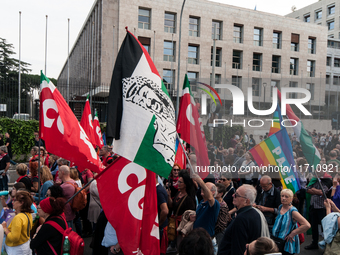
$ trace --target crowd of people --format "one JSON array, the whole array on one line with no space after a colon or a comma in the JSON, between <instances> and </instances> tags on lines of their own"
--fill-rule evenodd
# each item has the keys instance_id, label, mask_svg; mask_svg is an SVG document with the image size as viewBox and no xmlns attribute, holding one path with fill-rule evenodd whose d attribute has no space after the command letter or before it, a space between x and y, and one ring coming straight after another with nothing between
<instances>
[{"instance_id":1,"label":"crowd of people","mask_svg":"<svg viewBox=\"0 0 340 255\"><path fill-rule=\"evenodd\" d=\"M261 172L249 150L256 145L254 136L236 132L227 143L226 149L221 141L207 141L207 148L211 166L234 166L238 173L222 172L209 173L204 179L191 170L190 165L195 169L197 162L196 154L188 147L186 151L191 162L182 168L180 164L175 163L168 178L156 177L161 254L236 254L273 254L277 252L284 254L298 254L306 232L311 228L312 242L305 249L319 249L319 226L323 219L329 219L333 212L340 214L340 176L326 172L328 165L337 170L340 163L340 140L337 135L316 133L315 129L311 134L322 159L318 167L319 171L313 171L308 166L300 145L294 134L290 134L294 158L301 189L295 193L282 187L280 176ZM2 246L8 254L56 254L62 249L63 234L55 228L55 223L63 230L71 228L81 237L92 237L91 246L94 254L123 254L115 231L103 212L94 173L89 168L81 172L68 161L45 151L42 140L36 135L35 145L31 150L31 157L28 164L21 163L16 165L17 179L7 199L3 195L0 200L5 211L9 209L13 216L8 218L1 217L5 240ZM72 203L66 203L77 190L91 181L85 190L86 205L78 211ZM0 172L2 177L6 176L10 164L7 145L3 144L0 148ZM339 233L328 234L324 229L324 236L329 237L322 247L329 252L340 246ZM99 152L103 164L107 166L117 157L109 146L103 146ZM2 190L8 189L8 181L3 177L0 184ZM340 228L340 216L333 223ZM260 141L267 138L267 134L260 137ZM242 166L247 167L248 171L241 171Z\"/></svg>"}]
</instances>

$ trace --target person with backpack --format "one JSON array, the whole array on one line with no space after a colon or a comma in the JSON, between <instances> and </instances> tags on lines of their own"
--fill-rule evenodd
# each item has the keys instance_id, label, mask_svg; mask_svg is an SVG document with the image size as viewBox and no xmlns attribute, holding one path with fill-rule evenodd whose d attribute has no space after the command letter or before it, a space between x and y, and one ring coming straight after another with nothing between
<instances>
[{"instance_id":1,"label":"person with backpack","mask_svg":"<svg viewBox=\"0 0 340 255\"><path fill-rule=\"evenodd\" d=\"M18 191L15 196L15 200L13 202L13 208L15 211L15 216L8 227L6 222L2 223L3 228L6 236L5 249L8 255L31 255L32 253L30 247L30 232L32 228L33 222L32 216L31 214L33 211L31 207L33 200L29 192L23 191Z\"/></svg>"},{"instance_id":2,"label":"person with backpack","mask_svg":"<svg viewBox=\"0 0 340 255\"><path fill-rule=\"evenodd\" d=\"M46 255L52 255L59 254L62 248L63 234L58 231L52 224L56 224L60 226L65 231L67 227L64 214L65 200L62 198L56 198L50 197L40 201L38 208L38 215L45 219L45 223L38 228L30 244L30 248L35 251L37 255L43 254Z\"/></svg>"}]
</instances>

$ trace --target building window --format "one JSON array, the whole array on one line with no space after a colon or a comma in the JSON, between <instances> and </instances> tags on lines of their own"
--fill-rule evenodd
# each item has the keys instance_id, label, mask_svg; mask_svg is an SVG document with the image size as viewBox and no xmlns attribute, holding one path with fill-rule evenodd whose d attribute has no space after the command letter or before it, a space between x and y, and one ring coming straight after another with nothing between
<instances>
[{"instance_id":1,"label":"building window","mask_svg":"<svg viewBox=\"0 0 340 255\"><path fill-rule=\"evenodd\" d=\"M326 75L326 84L328 84L329 86L330 82L330 75Z\"/></svg>"},{"instance_id":2,"label":"building window","mask_svg":"<svg viewBox=\"0 0 340 255\"><path fill-rule=\"evenodd\" d=\"M334 28L334 20L329 21L327 22L328 30L333 30Z\"/></svg>"},{"instance_id":3,"label":"building window","mask_svg":"<svg viewBox=\"0 0 340 255\"><path fill-rule=\"evenodd\" d=\"M261 96L261 79L259 78L252 78L252 96Z\"/></svg>"},{"instance_id":4,"label":"building window","mask_svg":"<svg viewBox=\"0 0 340 255\"><path fill-rule=\"evenodd\" d=\"M138 37L138 39L140 42L144 47L149 54L151 53L150 50L151 38L143 37Z\"/></svg>"},{"instance_id":5,"label":"building window","mask_svg":"<svg viewBox=\"0 0 340 255\"><path fill-rule=\"evenodd\" d=\"M331 57L327 57L327 61L326 64L327 66L331 66L331 60L332 62L331 58L332 59Z\"/></svg>"},{"instance_id":6,"label":"building window","mask_svg":"<svg viewBox=\"0 0 340 255\"><path fill-rule=\"evenodd\" d=\"M278 80L271 80L271 91L270 95L272 98L273 94L273 88L276 87L278 89L280 89L280 81Z\"/></svg>"},{"instance_id":7,"label":"building window","mask_svg":"<svg viewBox=\"0 0 340 255\"><path fill-rule=\"evenodd\" d=\"M340 59L338 58L334 58L334 67L340 67Z\"/></svg>"},{"instance_id":8,"label":"building window","mask_svg":"<svg viewBox=\"0 0 340 255\"><path fill-rule=\"evenodd\" d=\"M305 22L309 23L310 21L310 14L306 14L308 15L304 15L304 22Z\"/></svg>"},{"instance_id":9,"label":"building window","mask_svg":"<svg viewBox=\"0 0 340 255\"><path fill-rule=\"evenodd\" d=\"M281 32L278 32L274 31L273 34L273 48L277 49L281 49Z\"/></svg>"},{"instance_id":10,"label":"building window","mask_svg":"<svg viewBox=\"0 0 340 255\"><path fill-rule=\"evenodd\" d=\"M299 34L291 34L291 51L297 51L298 53L299 49Z\"/></svg>"},{"instance_id":11,"label":"building window","mask_svg":"<svg viewBox=\"0 0 340 255\"><path fill-rule=\"evenodd\" d=\"M174 89L173 83L175 79L174 80L175 72L174 70L167 69L163 69L163 82L168 91L170 91Z\"/></svg>"},{"instance_id":12,"label":"building window","mask_svg":"<svg viewBox=\"0 0 340 255\"><path fill-rule=\"evenodd\" d=\"M262 46L262 28L254 28L254 45L257 46Z\"/></svg>"},{"instance_id":13,"label":"building window","mask_svg":"<svg viewBox=\"0 0 340 255\"><path fill-rule=\"evenodd\" d=\"M294 58L290 58L290 75L298 75L298 59Z\"/></svg>"},{"instance_id":14,"label":"building window","mask_svg":"<svg viewBox=\"0 0 340 255\"><path fill-rule=\"evenodd\" d=\"M242 51L233 50L233 55L232 68L237 69L242 69Z\"/></svg>"},{"instance_id":15,"label":"building window","mask_svg":"<svg viewBox=\"0 0 340 255\"><path fill-rule=\"evenodd\" d=\"M317 10L315 13L315 20L321 19L322 17L322 10Z\"/></svg>"},{"instance_id":16,"label":"building window","mask_svg":"<svg viewBox=\"0 0 340 255\"><path fill-rule=\"evenodd\" d=\"M280 62L281 58L282 57L273 55L272 58L272 73L280 73L280 67L281 63Z\"/></svg>"},{"instance_id":17,"label":"building window","mask_svg":"<svg viewBox=\"0 0 340 255\"><path fill-rule=\"evenodd\" d=\"M216 67L220 67L222 62L221 60L222 54L222 49L220 48L216 48L216 60L215 65ZM213 64L213 47L211 47L211 67Z\"/></svg>"},{"instance_id":18,"label":"building window","mask_svg":"<svg viewBox=\"0 0 340 255\"><path fill-rule=\"evenodd\" d=\"M243 38L243 25L235 24L234 25L233 34L233 38L235 43L242 43L243 40L242 36Z\"/></svg>"},{"instance_id":19,"label":"building window","mask_svg":"<svg viewBox=\"0 0 340 255\"><path fill-rule=\"evenodd\" d=\"M220 84L221 82L221 74L215 74L215 79L214 84ZM210 81L212 81L212 73L210 73Z\"/></svg>"},{"instance_id":20,"label":"building window","mask_svg":"<svg viewBox=\"0 0 340 255\"><path fill-rule=\"evenodd\" d=\"M191 45L189 45L188 48L188 63L191 64L197 64L199 63L198 58L199 60L199 46Z\"/></svg>"},{"instance_id":21,"label":"building window","mask_svg":"<svg viewBox=\"0 0 340 255\"><path fill-rule=\"evenodd\" d=\"M139 8L138 23L138 28L142 29L146 29L150 30L151 28L151 10L149 9Z\"/></svg>"},{"instance_id":22,"label":"building window","mask_svg":"<svg viewBox=\"0 0 340 255\"><path fill-rule=\"evenodd\" d=\"M328 38L334 38L334 34L330 34L329 33ZM340 36L339 35L339 37L340 37Z\"/></svg>"},{"instance_id":23,"label":"building window","mask_svg":"<svg viewBox=\"0 0 340 255\"><path fill-rule=\"evenodd\" d=\"M236 86L240 88L242 88L242 76L232 76L232 85Z\"/></svg>"},{"instance_id":24,"label":"building window","mask_svg":"<svg viewBox=\"0 0 340 255\"><path fill-rule=\"evenodd\" d=\"M197 72L187 72L187 75L190 83L191 91L197 91L196 82L198 78L199 77Z\"/></svg>"},{"instance_id":25,"label":"building window","mask_svg":"<svg viewBox=\"0 0 340 255\"><path fill-rule=\"evenodd\" d=\"M306 89L310 91L311 95L311 100L314 100L314 86L315 88L314 83L307 83L306 85Z\"/></svg>"},{"instance_id":26,"label":"building window","mask_svg":"<svg viewBox=\"0 0 340 255\"><path fill-rule=\"evenodd\" d=\"M214 39L214 26L216 23L216 40L222 40L222 22L220 21L214 21L213 19L212 24L212 39Z\"/></svg>"},{"instance_id":27,"label":"building window","mask_svg":"<svg viewBox=\"0 0 340 255\"><path fill-rule=\"evenodd\" d=\"M164 32L171 33L176 33L176 14L170 13L165 12L164 23Z\"/></svg>"},{"instance_id":28,"label":"building window","mask_svg":"<svg viewBox=\"0 0 340 255\"><path fill-rule=\"evenodd\" d=\"M315 54L316 52L315 48L316 44L316 40L315 38L309 37L308 40L308 53Z\"/></svg>"},{"instance_id":29,"label":"building window","mask_svg":"<svg viewBox=\"0 0 340 255\"><path fill-rule=\"evenodd\" d=\"M261 64L262 60L261 62L262 54L260 53L253 53L253 71L261 71Z\"/></svg>"},{"instance_id":30,"label":"building window","mask_svg":"<svg viewBox=\"0 0 340 255\"><path fill-rule=\"evenodd\" d=\"M339 80L340 77L338 76L333 76L333 85L340 85L340 78Z\"/></svg>"},{"instance_id":31,"label":"building window","mask_svg":"<svg viewBox=\"0 0 340 255\"><path fill-rule=\"evenodd\" d=\"M289 87L298 87L298 83L296 82L290 81L289 83ZM297 93L289 93L289 98L297 98Z\"/></svg>"},{"instance_id":32,"label":"building window","mask_svg":"<svg viewBox=\"0 0 340 255\"><path fill-rule=\"evenodd\" d=\"M200 36L199 34L200 26L199 22L200 24L200 19L196 17L189 17L189 36L199 37Z\"/></svg>"},{"instance_id":33,"label":"building window","mask_svg":"<svg viewBox=\"0 0 340 255\"><path fill-rule=\"evenodd\" d=\"M175 62L175 42L169 41L164 41L163 58L164 62L165 61Z\"/></svg>"},{"instance_id":34,"label":"building window","mask_svg":"<svg viewBox=\"0 0 340 255\"><path fill-rule=\"evenodd\" d=\"M328 8L327 13L329 15L331 15L335 13L335 5L332 5L327 7Z\"/></svg>"},{"instance_id":35,"label":"building window","mask_svg":"<svg viewBox=\"0 0 340 255\"><path fill-rule=\"evenodd\" d=\"M310 77L315 77L315 61L309 60L307 60L307 76Z\"/></svg>"}]
</instances>

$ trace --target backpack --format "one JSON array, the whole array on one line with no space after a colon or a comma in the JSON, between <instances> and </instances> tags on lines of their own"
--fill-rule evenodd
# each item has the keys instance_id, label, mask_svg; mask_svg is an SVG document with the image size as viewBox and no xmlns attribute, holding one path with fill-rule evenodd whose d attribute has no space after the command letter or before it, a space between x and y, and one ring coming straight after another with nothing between
<instances>
[{"instance_id":1,"label":"backpack","mask_svg":"<svg viewBox=\"0 0 340 255\"><path fill-rule=\"evenodd\" d=\"M70 250L69 254L72 255L83 255L84 251L84 241L77 233L72 230L72 228L68 227L67 223L64 217L60 216L58 216L54 218L60 218L64 220L66 228L66 230L65 230L57 223L53 221L48 221L44 223L51 225L53 227L63 235L62 242L62 246L60 254L63 254L63 248L64 240L67 235L70 243ZM58 254L50 243L47 241L48 244L52 251L53 251L54 255L58 255Z\"/></svg>"},{"instance_id":2,"label":"backpack","mask_svg":"<svg viewBox=\"0 0 340 255\"><path fill-rule=\"evenodd\" d=\"M76 195L70 202L71 207L73 211L79 211L85 208L87 203L87 197L86 190L84 189ZM82 189L76 184L69 183L69 184L74 186L75 190L75 194L80 190Z\"/></svg>"}]
</instances>

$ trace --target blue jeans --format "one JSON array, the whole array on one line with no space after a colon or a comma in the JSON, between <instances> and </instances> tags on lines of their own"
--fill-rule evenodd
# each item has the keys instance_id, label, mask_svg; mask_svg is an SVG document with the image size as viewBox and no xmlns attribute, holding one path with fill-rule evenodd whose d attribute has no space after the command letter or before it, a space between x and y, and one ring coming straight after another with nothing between
<instances>
[{"instance_id":1,"label":"blue jeans","mask_svg":"<svg viewBox=\"0 0 340 255\"><path fill-rule=\"evenodd\" d=\"M8 190L8 178L6 174L4 177L3 175L1 179L0 180L0 188L1 192L3 190Z\"/></svg>"}]
</instances>

